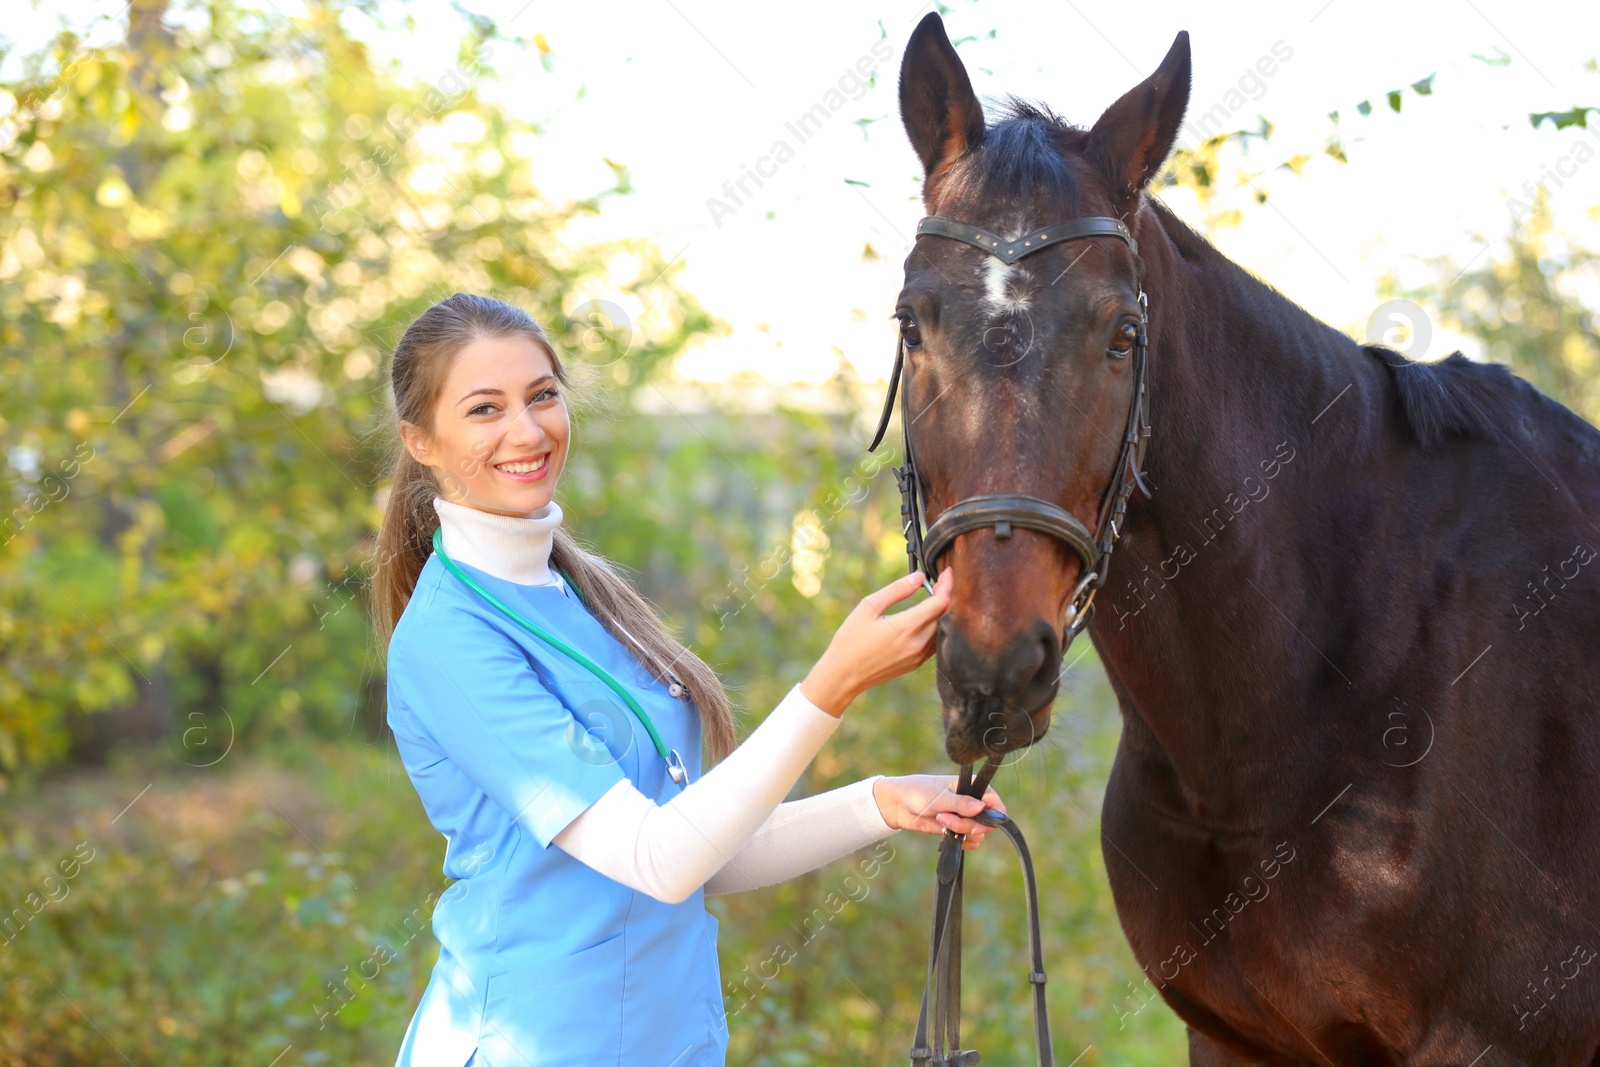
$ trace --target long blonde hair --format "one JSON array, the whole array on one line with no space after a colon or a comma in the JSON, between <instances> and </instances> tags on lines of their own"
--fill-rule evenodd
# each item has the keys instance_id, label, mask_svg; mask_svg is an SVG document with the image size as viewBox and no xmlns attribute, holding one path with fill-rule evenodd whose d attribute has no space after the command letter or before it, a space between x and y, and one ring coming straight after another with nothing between
<instances>
[{"instance_id":1,"label":"long blonde hair","mask_svg":"<svg viewBox=\"0 0 1600 1067\"><path fill-rule=\"evenodd\" d=\"M373 611L384 649L415 588L416 581L432 549L432 537L440 522L431 500L440 493L434 471L411 456L399 441L399 422L410 422L429 435L433 432L433 410L453 358L474 339L525 336L547 351L557 380L567 387L570 379L540 324L522 309L492 298L458 292L432 305L407 328L393 352L390 377L395 412L390 427L395 441L391 485L377 539L372 585ZM564 527L556 527L550 563L569 577L598 620L659 680L679 679L701 717L703 735L713 760L724 757L738 743L727 692L714 672L671 634L649 604L603 557L582 547Z\"/></svg>"}]
</instances>

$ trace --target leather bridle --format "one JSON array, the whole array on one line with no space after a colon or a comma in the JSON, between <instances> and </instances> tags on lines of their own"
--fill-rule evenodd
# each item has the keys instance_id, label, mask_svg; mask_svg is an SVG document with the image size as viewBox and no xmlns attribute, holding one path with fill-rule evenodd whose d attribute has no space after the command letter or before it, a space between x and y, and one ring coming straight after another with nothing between
<instances>
[{"instance_id":1,"label":"leather bridle","mask_svg":"<svg viewBox=\"0 0 1600 1067\"><path fill-rule=\"evenodd\" d=\"M1026 494L987 494L968 497L953 504L927 524L923 489L911 446L909 389L899 387L906 370L904 336L898 343L888 393L869 452L881 443L892 415L896 392L900 392L905 462L894 470L902 500L901 514L909 558L931 589L940 556L964 533L992 527L998 540L1009 538L1015 526L1045 533L1061 541L1082 560L1082 572L1063 617L1062 654L1086 625L1097 590L1106 580L1111 554L1124 526L1128 501L1136 485L1148 498L1151 491L1140 470L1150 437L1147 378L1148 300L1143 288L1141 263L1138 334L1132 351L1134 383L1117 462L1103 496L1093 532L1061 506ZM964 865L963 838L947 830L938 851L938 886L925 990L911 1054L912 1067L968 1067L980 1061L976 1050L960 1050L960 966L961 908ZM1122 221L1108 217L1087 217L1047 226L1011 241L975 225L931 215L918 224L916 237L941 236L968 244L1011 264L1046 247L1081 238L1108 236L1124 240L1137 259L1138 244ZM1031 964L1030 973L1038 1067L1052 1067L1054 1062L1045 1003L1043 958L1036 882L1029 850L1018 826L1003 813L988 809L975 818L979 823L1004 830L1016 849L1023 868L1027 901ZM961 765L957 793L981 798L999 765L1000 757L990 756L974 779L971 764Z\"/></svg>"},{"instance_id":2,"label":"leather bridle","mask_svg":"<svg viewBox=\"0 0 1600 1067\"><path fill-rule=\"evenodd\" d=\"M1148 498L1150 491L1140 468L1151 433L1146 374L1148 334L1148 299L1141 285L1138 296L1140 319L1132 353L1134 382L1117 462L1102 500L1093 533L1073 514L1054 503L1025 494L987 494L964 498L943 511L931 524L926 524L925 493L916 467L910 434L909 388L900 388L901 377L906 373L904 337L898 341L888 392L869 452L876 449L887 431L897 391L900 395L905 461L894 470L902 498L901 514L910 562L930 583L937 579L937 561L961 534L992 527L998 540L1009 538L1015 526L1049 534L1067 545L1082 561L1082 572L1063 615L1062 654L1086 624L1096 591L1106 580L1111 554L1125 521L1128 500L1136 485ZM1030 254L1066 241L1101 236L1119 237L1137 257L1138 244L1120 219L1100 216L1076 219L1041 228L1011 242L981 227L940 216L927 216L918 224L916 237L941 236L966 243L1011 264Z\"/></svg>"}]
</instances>

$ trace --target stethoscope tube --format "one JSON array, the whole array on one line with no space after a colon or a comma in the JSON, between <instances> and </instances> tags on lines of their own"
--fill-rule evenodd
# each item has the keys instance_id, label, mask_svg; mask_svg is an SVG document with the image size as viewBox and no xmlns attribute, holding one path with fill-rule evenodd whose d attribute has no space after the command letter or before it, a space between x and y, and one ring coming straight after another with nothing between
<instances>
[{"instance_id":1,"label":"stethoscope tube","mask_svg":"<svg viewBox=\"0 0 1600 1067\"><path fill-rule=\"evenodd\" d=\"M445 553L442 543L442 527L433 533L432 547L446 569L464 584L507 617L544 642L581 665L610 688L640 720L658 753L666 763L672 780L681 786L687 784L688 772L680 754L666 746L650 717L631 692L616 679L588 657L546 630L538 626L505 604L467 574Z\"/></svg>"}]
</instances>

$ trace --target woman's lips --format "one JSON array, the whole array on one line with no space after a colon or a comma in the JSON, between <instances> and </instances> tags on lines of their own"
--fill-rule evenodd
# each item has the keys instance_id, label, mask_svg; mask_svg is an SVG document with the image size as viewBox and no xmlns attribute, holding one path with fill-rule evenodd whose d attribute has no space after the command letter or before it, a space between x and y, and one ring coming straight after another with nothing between
<instances>
[{"instance_id":1,"label":"woman's lips","mask_svg":"<svg viewBox=\"0 0 1600 1067\"><path fill-rule=\"evenodd\" d=\"M494 469L517 482L534 482L542 479L548 472L549 452L530 460L521 460L495 464Z\"/></svg>"}]
</instances>

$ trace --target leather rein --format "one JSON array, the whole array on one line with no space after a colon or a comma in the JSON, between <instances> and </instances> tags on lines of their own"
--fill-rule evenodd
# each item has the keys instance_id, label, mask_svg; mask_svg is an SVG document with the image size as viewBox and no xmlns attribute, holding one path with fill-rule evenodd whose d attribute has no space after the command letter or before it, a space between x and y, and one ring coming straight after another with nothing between
<instances>
[{"instance_id":1,"label":"leather rein","mask_svg":"<svg viewBox=\"0 0 1600 1067\"><path fill-rule=\"evenodd\" d=\"M1124 525L1128 501L1135 487L1151 495L1140 469L1150 436L1147 381L1148 299L1140 284L1138 335L1132 352L1134 383L1116 466L1103 496L1093 533L1066 508L1025 494L988 494L968 497L948 507L929 525L926 520L925 493L915 463L910 431L909 389L900 387L906 369L904 336L898 342L888 393L869 452L875 450L885 436L899 391L905 460L894 470L902 500L901 515L908 556L931 590L939 558L963 533L992 528L997 539L1008 539L1017 526L1058 538L1082 560L1082 574L1070 596L1063 620L1062 654L1087 624L1096 592L1106 580L1111 554ZM912 1067L969 1067L979 1062L979 1052L960 1048L961 903L964 866L963 837L947 830L939 846L937 869L938 886L924 995L911 1054ZM918 224L916 237L938 236L961 241L1011 264L1030 254L1065 241L1102 236L1121 238L1137 258L1137 243L1121 220L1108 217L1087 217L1047 226L1011 241L975 225L931 215ZM1003 830L1020 856L1027 896L1030 970L1038 1067L1054 1067L1047 1011L1037 887L1029 848L1017 824L1002 812L988 808L974 820ZM974 779L971 763L961 766L957 793L982 798L1003 757L990 755Z\"/></svg>"}]
</instances>

